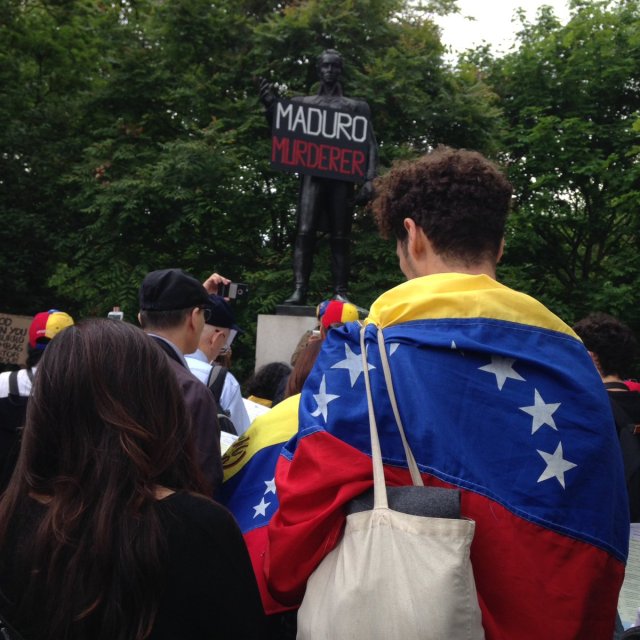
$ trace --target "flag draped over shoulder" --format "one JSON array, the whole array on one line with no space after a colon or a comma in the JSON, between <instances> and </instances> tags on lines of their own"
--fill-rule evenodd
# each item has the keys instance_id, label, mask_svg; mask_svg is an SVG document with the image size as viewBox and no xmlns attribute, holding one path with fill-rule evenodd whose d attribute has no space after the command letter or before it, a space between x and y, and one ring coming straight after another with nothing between
<instances>
[{"instance_id":1,"label":"flag draped over shoulder","mask_svg":"<svg viewBox=\"0 0 640 640\"><path fill-rule=\"evenodd\" d=\"M216 498L232 512L237 521L244 536L254 569L266 614L273 614L290 608L279 603L269 594L265 583L263 567L267 536L266 527L278 506L275 479L275 468L283 444L297 432L297 415L300 396L296 395L281 402L268 412L258 417L246 432L228 449L223 458L224 481Z\"/></svg>"},{"instance_id":2,"label":"flag draped over shoulder","mask_svg":"<svg viewBox=\"0 0 640 640\"><path fill-rule=\"evenodd\" d=\"M612 638L617 599L627 554L629 523L619 447L605 390L585 348L568 326L529 296L512 291L484 275L441 274L412 280L382 295L371 308L366 335L368 362L387 482L392 485L410 484L402 447L384 383L376 339L376 326L383 330L401 417L425 484L462 489L462 515L477 521L472 560L487 639ZM344 521L343 505L372 485L371 451L358 323L331 331L301 396L298 435L283 448L276 475L281 507L271 521L266 569L273 592L290 604L300 602L308 576L339 539Z\"/></svg>"}]
</instances>

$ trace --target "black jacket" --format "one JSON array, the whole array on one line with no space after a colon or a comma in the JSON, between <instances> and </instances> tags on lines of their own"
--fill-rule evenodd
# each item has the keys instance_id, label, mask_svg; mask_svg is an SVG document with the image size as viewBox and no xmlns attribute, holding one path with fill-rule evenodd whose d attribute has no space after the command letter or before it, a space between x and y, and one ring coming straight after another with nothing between
<instances>
[{"instance_id":1,"label":"black jacket","mask_svg":"<svg viewBox=\"0 0 640 640\"><path fill-rule=\"evenodd\" d=\"M626 484L629 496L630 522L640 522L640 397L640 393L629 391L618 383L609 383L605 385L608 389L619 388L621 391L613 391L609 390L608 394L610 399L620 441L624 466ZM635 433L637 428L639 433Z\"/></svg>"},{"instance_id":2,"label":"black jacket","mask_svg":"<svg viewBox=\"0 0 640 640\"><path fill-rule=\"evenodd\" d=\"M155 336L151 336L167 355L181 387L187 407L191 414L193 427L195 431L195 439L197 459L204 476L210 484L212 494L221 484L223 475L221 459L220 442L220 430L217 417L218 409L214 397L208 388L190 372L171 346L164 340Z\"/></svg>"}]
</instances>

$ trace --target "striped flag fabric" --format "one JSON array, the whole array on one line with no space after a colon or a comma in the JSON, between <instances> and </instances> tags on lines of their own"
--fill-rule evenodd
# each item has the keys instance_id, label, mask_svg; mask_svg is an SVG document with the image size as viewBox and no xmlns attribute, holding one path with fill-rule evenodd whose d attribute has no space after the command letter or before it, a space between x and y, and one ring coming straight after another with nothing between
<instances>
[{"instance_id":1,"label":"striped flag fabric","mask_svg":"<svg viewBox=\"0 0 640 640\"><path fill-rule=\"evenodd\" d=\"M216 498L232 512L243 534L255 572L266 614L277 613L291 608L278 602L269 594L264 577L263 564L267 541L267 526L278 505L278 500L275 483L275 468L282 447L297 431L297 415L300 395L298 394L279 403L272 409L256 418L247 431L230 446L222 460L224 475L223 483Z\"/></svg>"},{"instance_id":2,"label":"striped flag fabric","mask_svg":"<svg viewBox=\"0 0 640 640\"><path fill-rule=\"evenodd\" d=\"M411 280L382 295L372 306L366 329L367 359L388 485L410 484L402 447L384 383L375 332L382 329L402 421L426 485L459 488L462 492L462 515L477 522L471 556L487 640L610 639L628 550L629 519L620 453L606 391L585 348L569 327L531 297L513 291L484 275L440 274ZM372 486L371 452L358 323L331 331L301 395L298 434L283 448L276 475L280 508L270 522L265 570L273 592L286 604L300 604L308 576L339 539L344 521L344 504Z\"/></svg>"}]
</instances>

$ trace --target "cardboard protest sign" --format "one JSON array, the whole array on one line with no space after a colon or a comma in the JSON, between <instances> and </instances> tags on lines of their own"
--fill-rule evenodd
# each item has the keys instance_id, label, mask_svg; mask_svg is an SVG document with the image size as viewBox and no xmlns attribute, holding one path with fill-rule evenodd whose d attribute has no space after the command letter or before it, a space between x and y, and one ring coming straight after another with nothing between
<instances>
[{"instance_id":1,"label":"cardboard protest sign","mask_svg":"<svg viewBox=\"0 0 640 640\"><path fill-rule=\"evenodd\" d=\"M322 107L300 102L282 100L276 103L273 120L271 165L274 169L295 172L344 181L357 182L364 182L367 168L371 122L367 117L327 107Z\"/></svg>"},{"instance_id":2,"label":"cardboard protest sign","mask_svg":"<svg viewBox=\"0 0 640 640\"><path fill-rule=\"evenodd\" d=\"M0 314L0 363L5 364L24 364L26 361L28 341L28 330L33 318L28 316Z\"/></svg>"}]
</instances>

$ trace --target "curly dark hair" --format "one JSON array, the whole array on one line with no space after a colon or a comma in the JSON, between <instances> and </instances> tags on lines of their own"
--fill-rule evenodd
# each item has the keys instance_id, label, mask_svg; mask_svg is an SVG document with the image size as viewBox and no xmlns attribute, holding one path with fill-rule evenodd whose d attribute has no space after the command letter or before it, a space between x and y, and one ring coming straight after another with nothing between
<instances>
[{"instance_id":1,"label":"curly dark hair","mask_svg":"<svg viewBox=\"0 0 640 640\"><path fill-rule=\"evenodd\" d=\"M287 378L291 372L292 368L287 364L283 362L271 362L260 367L245 383L245 391L246 395L252 395L263 399L272 401L274 407L282 398Z\"/></svg>"},{"instance_id":2,"label":"curly dark hair","mask_svg":"<svg viewBox=\"0 0 640 640\"><path fill-rule=\"evenodd\" d=\"M602 312L594 312L576 323L573 328L576 333L582 340L586 348L597 356L602 376L615 375L625 378L629 374L635 358L637 347L637 341L633 332L627 325L613 316Z\"/></svg>"},{"instance_id":3,"label":"curly dark hair","mask_svg":"<svg viewBox=\"0 0 640 640\"><path fill-rule=\"evenodd\" d=\"M468 264L477 264L488 258L496 259L500 249L513 191L512 186L497 166L478 152L439 146L435 150L414 161L398 163L385 175L377 179L375 186L375 197L371 206L381 234L385 239L394 236L403 243L408 235L403 224L404 218L411 218L424 232L438 253L449 259L461 260Z\"/></svg>"}]
</instances>

